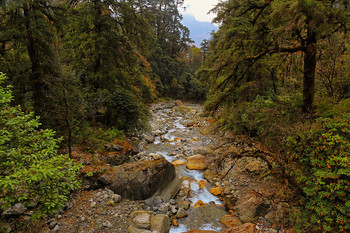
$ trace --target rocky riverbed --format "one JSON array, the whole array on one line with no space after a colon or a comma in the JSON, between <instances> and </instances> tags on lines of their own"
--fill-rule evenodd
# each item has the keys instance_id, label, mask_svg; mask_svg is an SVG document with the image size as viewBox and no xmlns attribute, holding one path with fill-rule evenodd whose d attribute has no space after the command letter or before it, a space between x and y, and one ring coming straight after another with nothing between
<instances>
[{"instance_id":1,"label":"rocky riverbed","mask_svg":"<svg viewBox=\"0 0 350 233\"><path fill-rule=\"evenodd\" d=\"M264 150L262 146L246 137L219 130L218 125L211 118L202 117L201 105L193 104L184 104L180 101L167 101L151 105L152 119L150 123L152 130L138 137L131 138L128 142L119 142L105 146L109 152L102 155L92 155L77 151L73 154L77 160L85 164L83 190L74 194L64 208L54 215L50 216L32 232L92 232L144 233L215 232L229 233L238 232L293 232L287 230L289 226L288 218L290 209L285 199L284 186L269 173L270 162L263 156ZM30 210L26 210L21 218L28 221ZM10 224L7 229L11 229Z\"/></svg>"}]
</instances>

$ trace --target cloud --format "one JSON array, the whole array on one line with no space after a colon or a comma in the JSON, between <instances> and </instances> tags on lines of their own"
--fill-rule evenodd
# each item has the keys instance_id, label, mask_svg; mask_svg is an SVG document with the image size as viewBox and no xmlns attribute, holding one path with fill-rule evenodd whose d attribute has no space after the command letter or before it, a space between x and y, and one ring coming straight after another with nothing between
<instances>
[{"instance_id":1,"label":"cloud","mask_svg":"<svg viewBox=\"0 0 350 233\"><path fill-rule=\"evenodd\" d=\"M193 15L196 19L197 21L202 22L211 22L212 20L215 16L214 14L207 14L211 9L215 7L219 0L185 0L184 3L185 8L186 6L186 10L181 13L186 14L188 14Z\"/></svg>"}]
</instances>

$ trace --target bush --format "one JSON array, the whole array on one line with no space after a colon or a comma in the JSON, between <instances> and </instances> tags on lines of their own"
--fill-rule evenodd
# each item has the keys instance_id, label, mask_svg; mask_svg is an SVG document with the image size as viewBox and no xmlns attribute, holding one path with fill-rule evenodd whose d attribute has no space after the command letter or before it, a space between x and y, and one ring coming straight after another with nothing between
<instances>
[{"instance_id":1,"label":"bush","mask_svg":"<svg viewBox=\"0 0 350 233\"><path fill-rule=\"evenodd\" d=\"M290 133L289 131L295 123L299 121L301 113L302 98L299 94L280 96L278 96L271 91L267 96L258 96L251 102L245 102L237 103L234 107L229 109L230 114L224 113L224 124L227 129L246 134L250 136L257 137L271 147L275 147L278 142L278 146L282 146L286 137Z\"/></svg>"},{"instance_id":2,"label":"bush","mask_svg":"<svg viewBox=\"0 0 350 233\"><path fill-rule=\"evenodd\" d=\"M294 218L298 228L303 230L307 229L313 232L350 232L350 226L350 155L350 114L345 114L338 118L320 120L312 125L311 129L303 133L297 137L290 137L288 140L289 149L293 154L296 162L292 173L302 192L299 198L299 204L295 213Z\"/></svg>"},{"instance_id":3,"label":"bush","mask_svg":"<svg viewBox=\"0 0 350 233\"><path fill-rule=\"evenodd\" d=\"M4 88L0 86L0 187L0 202L3 202L3 208L7 208L19 202L27 206L32 202L38 203L38 207L35 216L39 216L43 213L50 213L64 205L70 192L79 188L80 184L77 178L80 166L74 165L73 161L66 155L58 155L57 152L61 139L55 139L53 130L47 130L39 129L40 124L37 117L36 119L32 113L28 114L23 113L19 107L11 107L10 103L13 99L10 87ZM0 85L6 77L0 74Z\"/></svg>"}]
</instances>

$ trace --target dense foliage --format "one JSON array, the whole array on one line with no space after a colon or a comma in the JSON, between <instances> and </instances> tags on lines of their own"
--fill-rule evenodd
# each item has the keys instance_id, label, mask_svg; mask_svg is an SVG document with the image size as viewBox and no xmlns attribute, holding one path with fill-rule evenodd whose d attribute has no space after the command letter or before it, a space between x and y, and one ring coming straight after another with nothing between
<instances>
[{"instance_id":1,"label":"dense foliage","mask_svg":"<svg viewBox=\"0 0 350 233\"><path fill-rule=\"evenodd\" d=\"M349 112L342 116L337 116L333 119L321 119L317 122L311 125L310 129L302 133L296 137L291 137L288 141L292 155L297 164L296 169L291 172L302 190L303 194L299 201L299 205L294 216L299 228L304 229L309 229L314 232L348 232L350 229L350 194L349 190L350 182L350 117ZM350 110L349 100L347 105L347 110Z\"/></svg>"},{"instance_id":2,"label":"dense foliage","mask_svg":"<svg viewBox=\"0 0 350 233\"><path fill-rule=\"evenodd\" d=\"M69 148L81 138L80 134L89 131L81 127L114 127L127 133L144 128L148 114L146 105L160 96L201 100L205 98L205 88L194 76L195 69L200 66L202 57L191 45L188 29L180 23L182 18L178 9L183 5L183 1L167 0L85 1L24 0L26 1L1 1L0 10L0 71L6 73L9 78L6 83L12 84L15 98L14 103L21 105L25 111L34 110L35 115L40 117L44 126L56 130L59 136L63 136Z\"/></svg>"},{"instance_id":3,"label":"dense foliage","mask_svg":"<svg viewBox=\"0 0 350 233\"><path fill-rule=\"evenodd\" d=\"M19 106L13 107L9 106L13 98L9 85L6 89L0 86L0 188L1 192L0 197L0 201L5 209L19 202L23 203L27 206L31 205L38 206L36 213L37 216L45 212L49 213L63 206L70 192L79 188L80 183L77 179L78 171L80 166L74 165L73 161L69 159L67 155L60 155L57 151L61 139L55 139L53 130L39 129L40 123L33 113L25 114ZM4 79L4 75L0 74L0 84L3 84Z\"/></svg>"},{"instance_id":4,"label":"dense foliage","mask_svg":"<svg viewBox=\"0 0 350 233\"><path fill-rule=\"evenodd\" d=\"M204 40L203 45L206 55L203 67L197 71L198 76L208 80L210 91L206 105L207 110L215 114L225 128L257 138L273 156L274 168L279 177L287 180L294 195L288 196L295 208L293 219L297 231L304 232L348 232L350 227L349 196L348 186L350 181L349 146L350 76L349 37L347 30L349 26L349 1L288 0L284 1L236 0L220 1L213 11L218 14L214 21L220 24L219 30L214 34L209 46Z\"/></svg>"}]
</instances>

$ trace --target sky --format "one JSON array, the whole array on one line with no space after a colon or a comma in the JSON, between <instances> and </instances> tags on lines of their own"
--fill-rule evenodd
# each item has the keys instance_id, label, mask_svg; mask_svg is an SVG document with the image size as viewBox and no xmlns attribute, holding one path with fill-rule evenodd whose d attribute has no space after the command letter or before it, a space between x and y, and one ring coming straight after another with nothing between
<instances>
[{"instance_id":1,"label":"sky","mask_svg":"<svg viewBox=\"0 0 350 233\"><path fill-rule=\"evenodd\" d=\"M207 14L211 9L215 7L219 0L184 0L184 5L186 8L185 12L182 13L185 14L189 14L194 16L197 21L202 22L211 22L212 20L215 16L214 14Z\"/></svg>"},{"instance_id":2,"label":"sky","mask_svg":"<svg viewBox=\"0 0 350 233\"><path fill-rule=\"evenodd\" d=\"M185 12L182 10L180 11L183 16L182 24L189 28L190 32L190 36L194 41L196 46L200 48L200 43L205 39L210 39L210 32L217 30L217 27L211 23L216 14L207 14L211 9L215 7L219 0L184 0L184 5L186 8Z\"/></svg>"}]
</instances>

